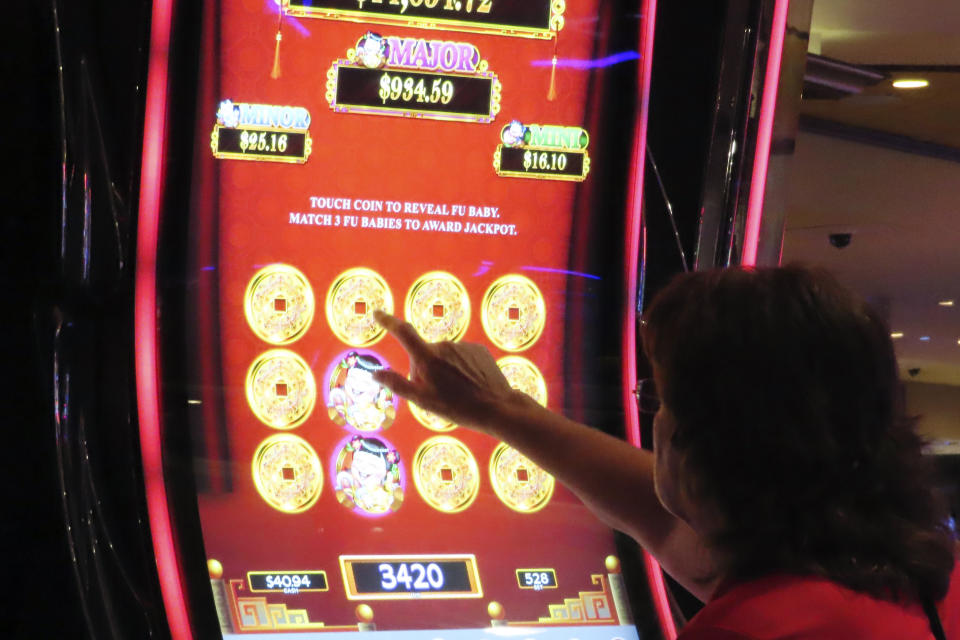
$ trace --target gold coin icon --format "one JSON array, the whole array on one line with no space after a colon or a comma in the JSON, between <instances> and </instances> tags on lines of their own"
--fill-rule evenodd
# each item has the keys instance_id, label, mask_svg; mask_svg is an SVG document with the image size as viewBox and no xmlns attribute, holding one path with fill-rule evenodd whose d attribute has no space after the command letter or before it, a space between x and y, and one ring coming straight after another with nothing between
<instances>
[{"instance_id":1,"label":"gold coin icon","mask_svg":"<svg viewBox=\"0 0 960 640\"><path fill-rule=\"evenodd\" d=\"M536 512L546 506L553 494L555 482L553 476L544 471L517 450L502 442L492 453L489 470L493 490L503 503L513 510L524 513Z\"/></svg>"},{"instance_id":2,"label":"gold coin icon","mask_svg":"<svg viewBox=\"0 0 960 640\"><path fill-rule=\"evenodd\" d=\"M273 264L260 269L250 281L245 292L244 311L249 326L259 338L272 344L279 345L289 344L300 338L310 326L314 313L314 298L312 290L304 274L292 266L281 264Z\"/></svg>"},{"instance_id":3,"label":"gold coin icon","mask_svg":"<svg viewBox=\"0 0 960 640\"><path fill-rule=\"evenodd\" d=\"M373 312L378 309L393 314L393 298L385 280L378 274L370 269L359 267L346 270L334 280L327 294L325 309L328 322L334 334L342 341L352 346L362 347L372 345L383 337L385 330L374 319Z\"/></svg>"},{"instance_id":4,"label":"gold coin icon","mask_svg":"<svg viewBox=\"0 0 960 640\"><path fill-rule=\"evenodd\" d=\"M291 434L277 434L266 439L258 446L253 459L252 470L255 487L263 499L273 508L286 513L296 513L304 511L314 504L319 496L323 485L323 473L319 458L311 446L304 440Z\"/></svg>"},{"instance_id":5,"label":"gold coin icon","mask_svg":"<svg viewBox=\"0 0 960 640\"><path fill-rule=\"evenodd\" d=\"M471 505L478 493L480 476L477 464L469 449L462 442L447 436L436 436L425 441L416 452L414 460L414 483L421 496L432 507L442 512L453 513L462 511Z\"/></svg>"},{"instance_id":6,"label":"gold coin icon","mask_svg":"<svg viewBox=\"0 0 960 640\"><path fill-rule=\"evenodd\" d=\"M434 271L421 276L413 285L407 295L405 303L405 316L426 342L456 341L462 338L469 324L470 312L470 300L464 285L454 275L441 271Z\"/></svg>"},{"instance_id":7,"label":"gold coin icon","mask_svg":"<svg viewBox=\"0 0 960 640\"><path fill-rule=\"evenodd\" d=\"M481 321L488 338L498 347L506 351L517 352L527 349L535 343L544 329L546 317L544 298L536 285L526 277L514 274L501 277L489 287L484 296L481 312Z\"/></svg>"},{"instance_id":8,"label":"gold coin icon","mask_svg":"<svg viewBox=\"0 0 960 640\"><path fill-rule=\"evenodd\" d=\"M246 395L248 403L256 416L268 426L279 429L291 429L302 423L312 411L316 397L316 390L314 378L307 363L295 353L281 349L273 349L259 356L249 368L246 381Z\"/></svg>"},{"instance_id":9,"label":"gold coin icon","mask_svg":"<svg viewBox=\"0 0 960 640\"><path fill-rule=\"evenodd\" d=\"M547 387L541 372L532 362L520 356L506 356L496 361L498 366L512 388L521 391L529 396L542 406L547 406Z\"/></svg>"},{"instance_id":10,"label":"gold coin icon","mask_svg":"<svg viewBox=\"0 0 960 640\"><path fill-rule=\"evenodd\" d=\"M457 425L442 417L437 414L421 408L408 400L407 404L412 415L425 427L433 431L442 432L451 431L457 427Z\"/></svg>"}]
</instances>

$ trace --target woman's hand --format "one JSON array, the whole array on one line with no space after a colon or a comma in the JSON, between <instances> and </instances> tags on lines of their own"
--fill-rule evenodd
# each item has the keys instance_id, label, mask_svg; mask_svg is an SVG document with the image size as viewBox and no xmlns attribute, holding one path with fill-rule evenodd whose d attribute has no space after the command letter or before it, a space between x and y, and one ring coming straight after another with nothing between
<instances>
[{"instance_id":1,"label":"woman's hand","mask_svg":"<svg viewBox=\"0 0 960 640\"><path fill-rule=\"evenodd\" d=\"M668 572L703 600L710 596L715 583L702 578L706 575L713 576L712 563L697 534L685 523L662 507L654 491L653 454L602 432L577 423L549 411L521 392L512 390L488 351L482 345L465 343L425 343L411 325L381 312L376 312L376 318L405 348L410 358L410 378L389 370L374 372L376 380L424 409L437 413L459 424L486 432L516 448L578 495L591 510L611 526L629 534L654 554Z\"/></svg>"},{"instance_id":2,"label":"woman's hand","mask_svg":"<svg viewBox=\"0 0 960 640\"><path fill-rule=\"evenodd\" d=\"M515 394L487 349L480 344L444 342L427 344L417 333L413 326L379 310L375 312L375 319L406 349L410 359L410 379L392 370L382 370L374 373L374 379L423 409L436 413L456 423L486 431L495 419L497 408L511 399Z\"/></svg>"}]
</instances>

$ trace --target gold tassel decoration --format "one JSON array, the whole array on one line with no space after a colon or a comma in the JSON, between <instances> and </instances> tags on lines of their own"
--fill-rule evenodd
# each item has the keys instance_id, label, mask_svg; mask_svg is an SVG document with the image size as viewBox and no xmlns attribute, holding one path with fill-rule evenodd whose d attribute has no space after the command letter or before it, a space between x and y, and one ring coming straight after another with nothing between
<instances>
[{"instance_id":1,"label":"gold tassel decoration","mask_svg":"<svg viewBox=\"0 0 960 640\"><path fill-rule=\"evenodd\" d=\"M281 77L281 72L279 60L280 48L282 37L281 29L282 25L283 11L282 7L278 7L279 14L277 31L275 38L276 41L273 65L270 76L273 79L277 79Z\"/></svg>"},{"instance_id":2,"label":"gold tassel decoration","mask_svg":"<svg viewBox=\"0 0 960 640\"><path fill-rule=\"evenodd\" d=\"M558 61L557 51L558 47L559 33L555 34L554 46L554 50L551 63L551 67L550 82L547 96L547 100L552 102L556 100L558 96L556 85L556 73Z\"/></svg>"},{"instance_id":3,"label":"gold tassel decoration","mask_svg":"<svg viewBox=\"0 0 960 640\"><path fill-rule=\"evenodd\" d=\"M557 97L556 82L556 77L557 57L555 54L552 59L551 71L549 88L547 96L547 101L555 101Z\"/></svg>"}]
</instances>

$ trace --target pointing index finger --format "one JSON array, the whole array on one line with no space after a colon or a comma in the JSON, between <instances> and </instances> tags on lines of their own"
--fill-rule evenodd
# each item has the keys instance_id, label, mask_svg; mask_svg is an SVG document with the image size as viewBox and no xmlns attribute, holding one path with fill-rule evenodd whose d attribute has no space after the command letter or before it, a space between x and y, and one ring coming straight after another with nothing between
<instances>
[{"instance_id":1,"label":"pointing index finger","mask_svg":"<svg viewBox=\"0 0 960 640\"><path fill-rule=\"evenodd\" d=\"M374 319L401 343L401 344L408 353L416 358L421 358L427 355L427 345L419 335L411 324L402 321L398 318L380 310L374 310Z\"/></svg>"}]
</instances>

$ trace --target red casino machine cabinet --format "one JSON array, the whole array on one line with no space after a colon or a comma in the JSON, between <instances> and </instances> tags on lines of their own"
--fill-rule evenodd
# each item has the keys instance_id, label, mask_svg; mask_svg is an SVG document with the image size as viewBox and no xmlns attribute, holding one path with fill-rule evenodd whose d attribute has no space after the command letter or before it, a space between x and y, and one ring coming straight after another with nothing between
<instances>
[{"instance_id":1,"label":"red casino machine cabinet","mask_svg":"<svg viewBox=\"0 0 960 640\"><path fill-rule=\"evenodd\" d=\"M174 638L239 637L348 638L374 631L398 638L451 640L492 636L591 640L638 639L628 581L615 537L567 490L518 451L431 414L378 386L371 373L385 367L407 368L406 356L372 319L378 308L407 319L427 341L471 341L488 347L509 381L547 407L637 442L634 330L653 0L205 0L199 8L158 0L153 6L137 242L136 301L136 385L146 498L166 617ZM194 31L196 48L184 46L177 30ZM653 589L664 602L658 569Z\"/></svg>"}]
</instances>

